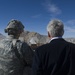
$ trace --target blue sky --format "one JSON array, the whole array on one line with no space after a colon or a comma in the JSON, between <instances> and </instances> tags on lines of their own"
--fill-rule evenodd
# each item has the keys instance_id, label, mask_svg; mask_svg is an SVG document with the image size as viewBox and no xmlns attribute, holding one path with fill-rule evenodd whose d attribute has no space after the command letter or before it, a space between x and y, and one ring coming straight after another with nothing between
<instances>
[{"instance_id":1,"label":"blue sky","mask_svg":"<svg viewBox=\"0 0 75 75\"><path fill-rule=\"evenodd\" d=\"M45 35L47 35L46 27L50 20L56 18L62 20L65 26L64 25L65 29L65 33L63 37L74 37L75 39L75 0L0 0L0 33L5 34L3 35L7 35L4 33L4 30L8 23L11 19L16 19L21 21L25 26L25 30L31 31L32 33L32 31Z\"/></svg>"}]
</instances>

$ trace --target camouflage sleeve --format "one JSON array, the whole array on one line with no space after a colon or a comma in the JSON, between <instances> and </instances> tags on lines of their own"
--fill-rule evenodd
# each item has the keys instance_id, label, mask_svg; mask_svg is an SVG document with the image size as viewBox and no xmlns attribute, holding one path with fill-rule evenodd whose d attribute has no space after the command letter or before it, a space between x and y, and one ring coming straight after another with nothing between
<instances>
[{"instance_id":1,"label":"camouflage sleeve","mask_svg":"<svg viewBox=\"0 0 75 75\"><path fill-rule=\"evenodd\" d=\"M24 43L22 45L22 49L24 58L27 63L27 64L32 65L32 63L34 52L33 51L28 44Z\"/></svg>"}]
</instances>

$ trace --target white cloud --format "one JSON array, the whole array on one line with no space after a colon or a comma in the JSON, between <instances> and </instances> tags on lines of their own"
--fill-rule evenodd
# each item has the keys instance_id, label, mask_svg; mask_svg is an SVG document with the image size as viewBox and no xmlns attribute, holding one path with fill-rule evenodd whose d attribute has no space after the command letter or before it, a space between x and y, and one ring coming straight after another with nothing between
<instances>
[{"instance_id":1,"label":"white cloud","mask_svg":"<svg viewBox=\"0 0 75 75\"><path fill-rule=\"evenodd\" d=\"M68 32L75 32L75 29L71 27L67 26L65 26L65 31Z\"/></svg>"},{"instance_id":2,"label":"white cloud","mask_svg":"<svg viewBox=\"0 0 75 75\"><path fill-rule=\"evenodd\" d=\"M57 14L55 15L60 14L61 14L61 11L56 5L52 4L49 3L47 6L48 11L53 14Z\"/></svg>"},{"instance_id":3,"label":"white cloud","mask_svg":"<svg viewBox=\"0 0 75 75\"><path fill-rule=\"evenodd\" d=\"M70 20L66 22L65 25L65 31L68 32L75 32L75 20Z\"/></svg>"},{"instance_id":4,"label":"white cloud","mask_svg":"<svg viewBox=\"0 0 75 75\"><path fill-rule=\"evenodd\" d=\"M30 16L33 18L38 18L42 15L41 14L37 14L37 15Z\"/></svg>"},{"instance_id":5,"label":"white cloud","mask_svg":"<svg viewBox=\"0 0 75 75\"><path fill-rule=\"evenodd\" d=\"M54 16L58 15L62 13L61 10L60 8L59 10L59 7L49 1L47 1L42 5L44 5L46 9L51 15L51 16L55 15Z\"/></svg>"},{"instance_id":6,"label":"white cloud","mask_svg":"<svg viewBox=\"0 0 75 75\"><path fill-rule=\"evenodd\" d=\"M67 21L67 24L71 26L75 26L75 20L71 20Z\"/></svg>"}]
</instances>

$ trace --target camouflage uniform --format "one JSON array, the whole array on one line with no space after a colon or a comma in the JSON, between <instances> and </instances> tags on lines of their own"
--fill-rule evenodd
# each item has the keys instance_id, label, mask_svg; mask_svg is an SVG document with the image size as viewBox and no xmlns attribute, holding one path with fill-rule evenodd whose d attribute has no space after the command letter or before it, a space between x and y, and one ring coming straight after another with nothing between
<instances>
[{"instance_id":1,"label":"camouflage uniform","mask_svg":"<svg viewBox=\"0 0 75 75\"><path fill-rule=\"evenodd\" d=\"M28 68L30 70L26 71L28 70L24 68L28 66L25 65L27 62L27 65L31 66L32 62L33 52L29 46L24 42L21 42L19 39L18 41L17 39L16 46L18 50L18 54L19 53L21 58L22 59L18 58L13 49L13 45L12 40L14 40L13 36L10 37L9 35L9 38L4 39L1 41L0 42L0 75L23 75L23 72L25 69L26 73L24 71L25 75L30 75L27 73L30 73L28 72L32 70ZM24 64L21 62L21 59L25 60L26 63ZM23 56L22 54L23 52Z\"/></svg>"}]
</instances>

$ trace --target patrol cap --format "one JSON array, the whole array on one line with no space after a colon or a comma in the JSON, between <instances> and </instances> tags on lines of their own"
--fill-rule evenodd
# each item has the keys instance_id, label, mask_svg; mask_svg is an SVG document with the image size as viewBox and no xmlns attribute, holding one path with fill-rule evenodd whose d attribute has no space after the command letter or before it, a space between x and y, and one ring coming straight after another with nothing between
<instances>
[{"instance_id":1,"label":"patrol cap","mask_svg":"<svg viewBox=\"0 0 75 75\"><path fill-rule=\"evenodd\" d=\"M16 20L11 20L8 24L5 30L6 34L7 33L9 29L13 29L19 31L23 31L24 27L24 25L20 22L22 21Z\"/></svg>"}]
</instances>

